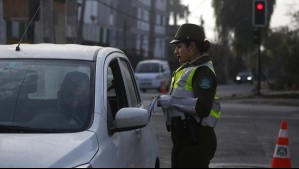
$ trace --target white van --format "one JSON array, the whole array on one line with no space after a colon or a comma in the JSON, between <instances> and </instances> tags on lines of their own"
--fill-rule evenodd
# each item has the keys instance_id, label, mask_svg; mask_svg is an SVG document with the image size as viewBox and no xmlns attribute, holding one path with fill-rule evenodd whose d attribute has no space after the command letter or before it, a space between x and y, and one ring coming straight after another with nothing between
<instances>
[{"instance_id":1,"label":"white van","mask_svg":"<svg viewBox=\"0 0 299 169\"><path fill-rule=\"evenodd\" d=\"M141 91L145 92L152 89L157 90L160 92L164 89L168 90L171 82L171 74L169 65L167 61L157 60L147 60L139 62L136 68L135 75Z\"/></svg>"}]
</instances>

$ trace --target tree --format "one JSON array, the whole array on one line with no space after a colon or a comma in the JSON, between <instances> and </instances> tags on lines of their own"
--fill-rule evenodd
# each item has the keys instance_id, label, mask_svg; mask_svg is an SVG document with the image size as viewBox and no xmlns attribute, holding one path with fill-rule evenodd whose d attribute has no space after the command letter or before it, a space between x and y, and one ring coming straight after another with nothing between
<instances>
[{"instance_id":1,"label":"tree","mask_svg":"<svg viewBox=\"0 0 299 169\"><path fill-rule=\"evenodd\" d=\"M182 6L181 0L169 0L167 1L168 5L170 14L171 13L172 13L174 20L174 25L177 25L177 21L178 17L180 18L184 18L184 15L185 17L187 7L183 5Z\"/></svg>"},{"instance_id":2,"label":"tree","mask_svg":"<svg viewBox=\"0 0 299 169\"><path fill-rule=\"evenodd\" d=\"M296 24L296 27L299 31L299 11L292 13L291 15L295 24Z\"/></svg>"},{"instance_id":3,"label":"tree","mask_svg":"<svg viewBox=\"0 0 299 169\"><path fill-rule=\"evenodd\" d=\"M236 58L234 59L239 68L244 67L243 62L246 58L251 58L254 50L255 51L256 47L253 42L253 38L252 13L252 0L213 0L212 5L214 9L216 18L216 28L218 32L220 37L219 37L222 44L228 44L231 42L233 48L232 49ZM268 23L269 23L274 9L275 0L268 0ZM264 36L267 34L269 25L264 29Z\"/></svg>"},{"instance_id":4,"label":"tree","mask_svg":"<svg viewBox=\"0 0 299 169\"><path fill-rule=\"evenodd\" d=\"M262 55L267 58L267 63L264 65L265 69L271 89L277 90L298 89L299 87L299 79L298 77L299 71L297 63L299 62L299 56L298 58L299 48L299 38L297 30L291 30L287 27L283 27L273 32L271 30L265 44L265 51Z\"/></svg>"}]
</instances>

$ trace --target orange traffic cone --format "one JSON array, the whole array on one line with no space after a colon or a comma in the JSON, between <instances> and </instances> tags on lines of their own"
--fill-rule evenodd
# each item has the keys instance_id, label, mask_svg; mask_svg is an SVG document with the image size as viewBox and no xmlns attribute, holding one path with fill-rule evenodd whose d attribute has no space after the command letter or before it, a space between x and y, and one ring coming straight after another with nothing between
<instances>
[{"instance_id":1,"label":"orange traffic cone","mask_svg":"<svg viewBox=\"0 0 299 169\"><path fill-rule=\"evenodd\" d=\"M288 126L286 121L282 121L281 126L279 133L275 150L272 161L272 168L291 168L290 151L289 147L288 132Z\"/></svg>"},{"instance_id":2,"label":"orange traffic cone","mask_svg":"<svg viewBox=\"0 0 299 169\"><path fill-rule=\"evenodd\" d=\"M161 84L161 91L159 91L163 94L167 94L168 93L167 86L167 82L165 81L164 80Z\"/></svg>"}]
</instances>

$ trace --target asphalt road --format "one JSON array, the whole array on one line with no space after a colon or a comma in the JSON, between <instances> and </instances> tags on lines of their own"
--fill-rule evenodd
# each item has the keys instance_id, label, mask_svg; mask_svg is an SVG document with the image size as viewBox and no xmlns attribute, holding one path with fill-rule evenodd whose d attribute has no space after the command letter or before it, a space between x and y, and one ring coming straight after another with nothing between
<instances>
[{"instance_id":1,"label":"asphalt road","mask_svg":"<svg viewBox=\"0 0 299 169\"><path fill-rule=\"evenodd\" d=\"M299 166L299 137L298 133L299 129L299 106L291 106L264 104L260 102L243 103L224 99L222 102L222 118L215 129L218 140L218 147L214 158L211 163L210 167L215 168L252 168L259 167L266 168L270 167L280 126L282 120L287 120L289 136L292 166L298 168ZM163 114L159 108L158 110L153 116L153 121L155 126L157 139L159 146L161 162L161 168L169 168L172 143L170 138L170 134L166 131ZM219 89L220 97L226 97L231 95L248 93L252 90L250 85L231 86L220 86ZM145 105L148 105L152 97L160 94L152 92L142 94Z\"/></svg>"}]
</instances>

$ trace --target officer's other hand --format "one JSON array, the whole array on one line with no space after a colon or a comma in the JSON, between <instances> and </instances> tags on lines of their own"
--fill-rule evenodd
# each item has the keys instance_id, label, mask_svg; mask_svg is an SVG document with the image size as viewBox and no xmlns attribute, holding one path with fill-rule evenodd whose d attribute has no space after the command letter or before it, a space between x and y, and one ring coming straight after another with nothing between
<instances>
[{"instance_id":1,"label":"officer's other hand","mask_svg":"<svg viewBox=\"0 0 299 169\"><path fill-rule=\"evenodd\" d=\"M164 109L169 109L171 106L171 102L172 96L166 95L161 95L158 100L157 106L160 107L162 107Z\"/></svg>"}]
</instances>

